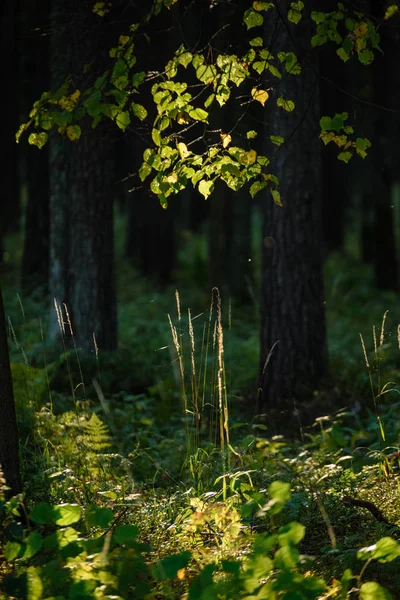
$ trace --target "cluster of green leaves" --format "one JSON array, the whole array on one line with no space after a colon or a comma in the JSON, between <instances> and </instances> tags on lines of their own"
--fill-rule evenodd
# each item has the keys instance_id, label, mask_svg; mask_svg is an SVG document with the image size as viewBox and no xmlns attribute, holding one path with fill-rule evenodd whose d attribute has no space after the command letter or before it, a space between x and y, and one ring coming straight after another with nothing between
<instances>
[{"instance_id":1,"label":"cluster of green leaves","mask_svg":"<svg viewBox=\"0 0 400 600\"><path fill-rule=\"evenodd\" d=\"M316 26L316 32L311 41L312 46L320 46L325 44L330 41L338 45L337 54L345 63L354 55L356 55L361 64L368 65L374 60L374 51L379 50L380 36L373 22L362 12L356 11L352 14L348 13L343 3L339 2L336 10L329 13L323 12L314 12L310 15Z\"/></svg>"},{"instance_id":2,"label":"cluster of green leaves","mask_svg":"<svg viewBox=\"0 0 400 600\"><path fill-rule=\"evenodd\" d=\"M233 132L210 128L211 114L216 114L215 103L220 108L231 100L232 87L246 85L242 96L245 105L255 101L264 106L270 97L265 84L265 77L271 78L271 89L284 76L301 74L301 65L292 51L280 52L275 57L260 36L250 39L248 52L243 56L220 54L213 60L203 52L194 54L182 45L168 62L163 73L148 73L134 70L137 59L134 53L135 37L141 26L135 23L110 51L110 56L114 61L113 67L96 79L92 87L82 90L72 88L71 78L55 93L46 92L34 105L28 122L21 125L17 135L17 141L23 132L33 127L36 131L30 134L28 142L41 148L47 142L49 129L57 128L58 133L73 141L78 140L81 134L80 122L87 115L91 118L93 129L104 118L112 119L123 132L134 119L145 121L154 110L134 101L142 85L156 79L151 91L157 114L152 125L152 140L154 145L145 151L139 175L142 181L152 174L151 189L159 198L162 205L167 207L167 198L185 188L190 181L206 199L212 193L216 179L222 179L232 190L239 190L245 183L253 181L250 190L252 196L269 185L275 202L280 206L279 182L276 176L268 171L269 157L259 155L251 146L251 141L258 133L254 131L247 131L248 144L246 148L231 145ZM312 12L316 30L310 45L317 46L332 42L338 45L337 54L345 61L355 54L362 64L369 64L373 59L375 50L379 49L379 35L372 21L361 12L349 10L339 1L337 10L330 12ZM327 123L328 116L323 118L321 137L325 144L332 141L340 147L339 159L347 162L354 153L364 158L369 144L367 140L358 137L354 142L350 137L354 132L350 126L337 127L337 116ZM275 3L255 0L243 15L243 21L248 30L264 26L264 12L276 9ZM200 103L202 92L193 95L187 81L176 81L180 68L188 69L189 65L208 96ZM291 2L286 18L295 25L303 18L304 2ZM279 96L276 101L277 107L290 112L295 110L295 100ZM159 13L163 5L169 8L175 2L159 0L146 20ZM108 3L96 3L93 10L101 16L109 10ZM284 138L270 135L271 143L279 146L284 143ZM191 147L203 147L197 153Z\"/></svg>"},{"instance_id":3,"label":"cluster of green leaves","mask_svg":"<svg viewBox=\"0 0 400 600\"><path fill-rule=\"evenodd\" d=\"M362 158L366 157L368 148L372 145L367 138L358 137L354 140L349 139L350 135L354 134L354 128L345 124L348 118L348 113L344 112L333 117L322 117L320 121L321 132L320 137L325 145L332 142L339 148L338 159L346 163L350 160L355 153Z\"/></svg>"},{"instance_id":4,"label":"cluster of green leaves","mask_svg":"<svg viewBox=\"0 0 400 600\"><path fill-rule=\"evenodd\" d=\"M305 526L294 521L282 526L274 533L256 534L252 540L251 549L243 559L227 555L219 561L207 563L194 578L190 574L193 567L191 551L185 550L148 563L149 546L140 542L139 528L132 524L123 524L110 508L92 504L83 509L77 504L52 505L44 502L36 504L29 513L29 528L25 529L19 519L21 508L21 497L14 497L10 501L1 503L1 514L5 539L4 556L10 566L4 580L4 590L8 597L36 600L47 598L125 598L151 598L160 593L171 595L175 581L188 589L188 598L192 600L244 598L264 598L270 600L293 597L316 600L329 589L325 581L309 571L310 559L300 554L298 547L305 535ZM365 563L361 574L356 578L348 568L340 580L335 580L329 592L336 598L345 600L351 588L354 593L358 587L360 600L384 599L391 600L391 594L376 582L361 582L362 574L369 563L374 560L382 564L391 562L400 556L400 543L389 537L384 537L375 544L359 550L357 557ZM216 534L214 526L224 529L224 538L238 537L241 528L238 518L232 518L226 504L211 502L207 504L197 502L186 526L198 531L207 527ZM276 480L269 486L267 502L263 503L263 494L258 494L243 506L243 513L254 511L255 506L261 506L258 512L276 517L290 499L290 485Z\"/></svg>"}]
</instances>

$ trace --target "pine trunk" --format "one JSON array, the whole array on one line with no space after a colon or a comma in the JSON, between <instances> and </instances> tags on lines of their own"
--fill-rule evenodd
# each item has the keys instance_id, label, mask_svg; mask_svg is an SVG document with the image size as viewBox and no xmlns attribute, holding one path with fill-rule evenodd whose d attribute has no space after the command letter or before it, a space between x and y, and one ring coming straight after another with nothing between
<instances>
[{"instance_id":1,"label":"pine trunk","mask_svg":"<svg viewBox=\"0 0 400 600\"><path fill-rule=\"evenodd\" d=\"M111 350L116 348L117 329L113 253L113 197L112 182L114 178L113 148L108 136L108 128L114 125L101 123L96 129L83 128L80 140L72 143L56 134L52 137L50 151L50 292L60 306L66 303L71 320L74 338L78 347L92 349L95 342L100 349ZM53 32L51 54L53 87L57 89L68 74L74 74L76 88L87 86L86 78L102 72L107 66L107 49L109 45L106 21L96 19L90 4L76 1L68 7L60 0L52 3L51 28ZM51 327L53 338L58 330L57 321L54 317ZM86 64L90 65L87 75L83 74L81 67Z\"/></svg>"},{"instance_id":2,"label":"pine trunk","mask_svg":"<svg viewBox=\"0 0 400 600\"><path fill-rule=\"evenodd\" d=\"M264 412L271 408L279 410L286 419L295 413L296 401L302 400L312 393L327 368L325 322L323 297L321 215L321 146L318 137L319 97L316 77L308 62L301 59L301 45L309 47L310 31L309 14L295 27L280 16L272 51L275 56L279 50L292 50L292 34L298 44L295 50L303 67L301 76L284 75L275 94L293 100L296 106L293 112L275 112L268 125L266 133L284 137L287 142L281 146L272 163L272 170L279 178L283 207L276 206L269 195L265 199L263 221L261 312L261 375L259 411ZM290 2L280 2L282 12L285 16Z\"/></svg>"}]
</instances>

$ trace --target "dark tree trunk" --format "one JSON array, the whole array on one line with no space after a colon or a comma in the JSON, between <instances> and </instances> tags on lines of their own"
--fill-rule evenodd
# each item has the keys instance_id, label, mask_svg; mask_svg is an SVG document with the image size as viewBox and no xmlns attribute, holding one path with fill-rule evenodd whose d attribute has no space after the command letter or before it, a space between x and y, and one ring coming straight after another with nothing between
<instances>
[{"instance_id":1,"label":"dark tree trunk","mask_svg":"<svg viewBox=\"0 0 400 600\"><path fill-rule=\"evenodd\" d=\"M398 177L399 164L398 155L398 133L400 125L400 119L397 111L389 114L374 107L374 121L375 133L371 156L372 191L374 196L374 207L375 241L374 264L375 281L378 288L398 290L398 271L392 191L393 179ZM381 46L385 56L377 52L372 68L373 100L377 105L385 106L389 103L394 109L398 108L400 79L396 69L392 67L400 58L396 27L392 20L380 27L381 39ZM385 11L386 2L372 0L371 5L372 12L378 18L382 19Z\"/></svg>"},{"instance_id":2,"label":"dark tree trunk","mask_svg":"<svg viewBox=\"0 0 400 600\"><path fill-rule=\"evenodd\" d=\"M322 169L322 226L324 251L325 255L335 251L343 250L345 235L345 211L349 204L349 199L346 184L350 167L337 159L338 148L330 143L321 153ZM336 46L328 44L320 49L319 70L322 76L320 80L320 108L322 116L333 116L344 111L349 112L350 98L341 93L340 89L347 89L349 72L347 65L341 64L336 52ZM334 11L337 7L337 2L333 0L324 0L323 11Z\"/></svg>"},{"instance_id":3,"label":"dark tree trunk","mask_svg":"<svg viewBox=\"0 0 400 600\"><path fill-rule=\"evenodd\" d=\"M232 297L242 303L248 301L251 296L253 284L253 274L251 256L252 256L251 239L252 199L248 191L248 185L236 192L229 190L227 195L228 209L231 213L232 221L232 228L227 230L227 239L226 239L228 262L228 284L230 293Z\"/></svg>"},{"instance_id":4,"label":"dark tree trunk","mask_svg":"<svg viewBox=\"0 0 400 600\"><path fill-rule=\"evenodd\" d=\"M177 259L177 228L176 223L179 212L179 199L173 196L168 199L168 206L166 210L162 208L158 199L148 191L149 179L143 185L138 179L133 181L135 189L126 198L128 217L127 221L126 256L135 263L142 275L149 277L161 284L170 284ZM176 11L164 11L150 22L147 32L150 39L141 38L136 48L140 69L144 71L163 71L168 60L180 43L180 33L175 20ZM140 167L144 149L153 142L146 143L142 136L147 131L143 127L143 132L139 131L140 135L127 137L125 144L126 151L124 160L127 172L137 171ZM147 107L152 106L153 102L150 90L142 92L141 102ZM148 10L147 5L143 2L143 9Z\"/></svg>"},{"instance_id":5,"label":"dark tree trunk","mask_svg":"<svg viewBox=\"0 0 400 600\"><path fill-rule=\"evenodd\" d=\"M111 183L112 171L112 160L110 156L111 145L107 141L107 133L100 127L94 132L90 131L79 140L71 155L71 177L68 188L69 197L73 200L70 205L69 217L70 221L70 243L68 249L69 281L70 285L68 298L72 316L75 340L79 346L84 348L93 347L93 335L95 335L97 344L101 349L114 350L117 344L116 325L116 305L114 279L113 250L113 200Z\"/></svg>"},{"instance_id":6,"label":"dark tree trunk","mask_svg":"<svg viewBox=\"0 0 400 600\"><path fill-rule=\"evenodd\" d=\"M49 267L49 150L47 146L39 151L36 147L28 148L26 154L28 162L28 200L25 217L25 231L21 278L21 288L25 293L29 293L39 288L46 293L48 289Z\"/></svg>"},{"instance_id":7,"label":"dark tree trunk","mask_svg":"<svg viewBox=\"0 0 400 600\"><path fill-rule=\"evenodd\" d=\"M387 289L398 290L398 275L397 254L394 224L395 223L392 196L392 183L390 175L387 169L383 169L378 175L378 179L375 190L375 207L374 221L375 225L374 238L375 245L374 262L375 284L380 289Z\"/></svg>"},{"instance_id":8,"label":"dark tree trunk","mask_svg":"<svg viewBox=\"0 0 400 600\"><path fill-rule=\"evenodd\" d=\"M276 107L268 125L268 134L280 135L291 139L281 147L273 161L272 170L279 178L283 207L276 206L270 197L265 198L263 220L261 313L261 389L258 410L263 412L271 408L278 409L288 417L296 401L314 390L327 368L327 357L323 298L321 216L321 149L318 137L319 101L316 77L309 65L302 62L301 40L306 48L310 46L309 16L305 16L295 30L295 36L299 45L295 49L304 67L300 76L284 75L276 93L295 101L296 109L292 113L276 112ZM280 19L273 46L274 56L280 50L291 50L291 23L285 23ZM286 0L278 5L285 16L290 3Z\"/></svg>"},{"instance_id":9,"label":"dark tree trunk","mask_svg":"<svg viewBox=\"0 0 400 600\"><path fill-rule=\"evenodd\" d=\"M11 494L17 494L21 492L21 488L19 464L18 433L11 372L10 367L7 338L7 331L3 303L2 293L0 287L0 466L3 472L7 484L11 489Z\"/></svg>"},{"instance_id":10,"label":"dark tree trunk","mask_svg":"<svg viewBox=\"0 0 400 600\"><path fill-rule=\"evenodd\" d=\"M167 210L162 208L158 199L143 188L135 191L128 197L128 230L126 246L126 255L136 263L141 274L147 277L153 277L162 284L166 284L171 281L173 269L176 265L177 236L176 225L177 208L179 200L175 197L171 197Z\"/></svg>"},{"instance_id":11,"label":"dark tree trunk","mask_svg":"<svg viewBox=\"0 0 400 600\"><path fill-rule=\"evenodd\" d=\"M47 145L41 149L24 144L22 145L25 176L28 198L25 219L25 231L21 278L21 287L25 293L29 293L40 287L45 292L48 288L49 262L49 150ZM31 0L25 0L24 5L22 26L23 38L22 84L24 105L21 110L26 121L32 105L49 86L49 38L48 34L49 4L47 0L42 1L39 6L33 6Z\"/></svg>"},{"instance_id":12,"label":"dark tree trunk","mask_svg":"<svg viewBox=\"0 0 400 600\"><path fill-rule=\"evenodd\" d=\"M226 269L227 265L226 244L226 224L225 220L226 212L226 199L227 191L224 182L216 182L216 188L210 200L210 208L208 224L208 256L209 278L209 284L211 288L218 287L223 295L227 291L226 287L227 281Z\"/></svg>"},{"instance_id":13,"label":"dark tree trunk","mask_svg":"<svg viewBox=\"0 0 400 600\"><path fill-rule=\"evenodd\" d=\"M83 130L81 139L73 144L67 140L54 135L50 146L50 292L59 305L66 304L72 320L73 335L78 346L84 348L93 348L94 336L99 349L114 350L117 342L116 307L113 256L113 195L112 184L114 180L112 149L107 130L112 124L103 127L102 123L94 130ZM90 3L75 2L67 7L61 0L52 3L51 28L53 33L51 51L53 88L59 86L68 74L73 74L77 89L85 85L85 77L102 72L108 63L107 49L110 44L107 38L107 22L99 19L93 14ZM82 75L82 67L85 63L91 65L88 75ZM58 325L55 319L52 324L52 335L57 331Z\"/></svg>"},{"instance_id":14,"label":"dark tree trunk","mask_svg":"<svg viewBox=\"0 0 400 600\"><path fill-rule=\"evenodd\" d=\"M2 64L1 80L4 89L0 101L0 111L3 116L1 133L2 139L0 154L2 179L0 202L0 238L4 244L4 237L8 232L17 230L19 221L18 149L15 141L15 134L19 125L19 88L18 83L19 61L19 2L15 0L6 0L3 5L0 22L1 30L1 46L3 59ZM2 258L3 252L0 257L0 263Z\"/></svg>"},{"instance_id":15,"label":"dark tree trunk","mask_svg":"<svg viewBox=\"0 0 400 600\"><path fill-rule=\"evenodd\" d=\"M363 263L370 264L374 263L376 246L375 239L374 206L374 196L371 192L364 191L361 195L361 229L360 233L361 253L361 259Z\"/></svg>"}]
</instances>

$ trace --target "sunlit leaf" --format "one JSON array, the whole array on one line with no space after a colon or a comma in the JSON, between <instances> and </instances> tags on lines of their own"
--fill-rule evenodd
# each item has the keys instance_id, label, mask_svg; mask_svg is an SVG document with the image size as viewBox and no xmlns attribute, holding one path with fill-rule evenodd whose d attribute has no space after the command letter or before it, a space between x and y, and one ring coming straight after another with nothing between
<instances>
[{"instance_id":1,"label":"sunlit leaf","mask_svg":"<svg viewBox=\"0 0 400 600\"><path fill-rule=\"evenodd\" d=\"M290 100L281 97L277 99L277 106L284 109L284 110L288 112L292 112L294 110L295 106L294 102Z\"/></svg>"},{"instance_id":2,"label":"sunlit leaf","mask_svg":"<svg viewBox=\"0 0 400 600\"><path fill-rule=\"evenodd\" d=\"M149 176L152 170L152 167L147 163L143 163L140 168L139 171L139 177L142 182Z\"/></svg>"},{"instance_id":3,"label":"sunlit leaf","mask_svg":"<svg viewBox=\"0 0 400 600\"><path fill-rule=\"evenodd\" d=\"M185 51L177 56L177 62L186 68L190 63L192 60L193 56L191 52L187 51Z\"/></svg>"},{"instance_id":4,"label":"sunlit leaf","mask_svg":"<svg viewBox=\"0 0 400 600\"><path fill-rule=\"evenodd\" d=\"M134 103L132 103L131 106L132 111L134 115L143 121L147 116L147 111L145 107L140 104Z\"/></svg>"},{"instance_id":5,"label":"sunlit leaf","mask_svg":"<svg viewBox=\"0 0 400 600\"><path fill-rule=\"evenodd\" d=\"M274 201L277 206L282 207L283 205L282 203L280 194L278 190L271 189L271 193Z\"/></svg>"},{"instance_id":6,"label":"sunlit leaf","mask_svg":"<svg viewBox=\"0 0 400 600\"><path fill-rule=\"evenodd\" d=\"M177 148L180 156L182 160L183 159L187 158L190 154L190 152L187 147L183 142L179 142L177 145Z\"/></svg>"},{"instance_id":7,"label":"sunlit leaf","mask_svg":"<svg viewBox=\"0 0 400 600\"><path fill-rule=\"evenodd\" d=\"M393 598L389 591L381 586L376 582L368 582L361 585L359 596L360 600L393 600Z\"/></svg>"},{"instance_id":8,"label":"sunlit leaf","mask_svg":"<svg viewBox=\"0 0 400 600\"><path fill-rule=\"evenodd\" d=\"M42 596L43 589L43 585L39 570L39 569L33 566L29 566L26 572L27 578L27 600L41 600Z\"/></svg>"},{"instance_id":9,"label":"sunlit leaf","mask_svg":"<svg viewBox=\"0 0 400 600\"><path fill-rule=\"evenodd\" d=\"M178 69L177 68L177 64L175 59L173 59L168 62L165 68L165 72L168 78L170 79L174 78L177 73Z\"/></svg>"},{"instance_id":10,"label":"sunlit leaf","mask_svg":"<svg viewBox=\"0 0 400 600\"><path fill-rule=\"evenodd\" d=\"M264 20L262 15L257 12L252 8L249 8L244 14L244 19L243 17L244 23L245 23L248 30L255 27L260 26L262 25Z\"/></svg>"},{"instance_id":11,"label":"sunlit leaf","mask_svg":"<svg viewBox=\"0 0 400 600\"><path fill-rule=\"evenodd\" d=\"M206 200L210 195L214 189L214 184L212 181L204 180L204 179L199 182L198 188L199 192L203 195Z\"/></svg>"},{"instance_id":12,"label":"sunlit leaf","mask_svg":"<svg viewBox=\"0 0 400 600\"><path fill-rule=\"evenodd\" d=\"M44 132L39 132L41 133L33 133L29 135L28 139L28 143L36 146L40 149L47 143L48 139L48 134Z\"/></svg>"},{"instance_id":13,"label":"sunlit leaf","mask_svg":"<svg viewBox=\"0 0 400 600\"><path fill-rule=\"evenodd\" d=\"M117 110L115 114L114 118L117 125L120 129L124 131L131 121L130 116L128 111L121 111Z\"/></svg>"},{"instance_id":14,"label":"sunlit leaf","mask_svg":"<svg viewBox=\"0 0 400 600\"><path fill-rule=\"evenodd\" d=\"M253 99L259 102L264 106L269 97L269 95L267 91L255 88L254 87L251 91L251 95Z\"/></svg>"},{"instance_id":15,"label":"sunlit leaf","mask_svg":"<svg viewBox=\"0 0 400 600\"><path fill-rule=\"evenodd\" d=\"M54 506L56 515L54 521L57 525L62 526L66 526L70 525L79 521L81 517L81 507L77 504L69 504L64 504Z\"/></svg>"},{"instance_id":16,"label":"sunlit leaf","mask_svg":"<svg viewBox=\"0 0 400 600\"><path fill-rule=\"evenodd\" d=\"M22 545L17 542L13 541L8 541L4 546L3 552L4 556L7 561L12 561L19 556L21 550L21 546Z\"/></svg>"},{"instance_id":17,"label":"sunlit leaf","mask_svg":"<svg viewBox=\"0 0 400 600\"><path fill-rule=\"evenodd\" d=\"M397 5L391 4L393 5L389 5L386 9L384 17L385 20L389 19L395 15L399 10L399 8Z\"/></svg>"},{"instance_id":18,"label":"sunlit leaf","mask_svg":"<svg viewBox=\"0 0 400 600\"><path fill-rule=\"evenodd\" d=\"M276 136L272 135L270 137L271 142L276 145L279 146L284 143L284 138L280 136Z\"/></svg>"},{"instance_id":19,"label":"sunlit leaf","mask_svg":"<svg viewBox=\"0 0 400 600\"><path fill-rule=\"evenodd\" d=\"M152 138L154 142L157 146L160 146L161 144L161 135L159 130L154 128L152 130Z\"/></svg>"},{"instance_id":20,"label":"sunlit leaf","mask_svg":"<svg viewBox=\"0 0 400 600\"><path fill-rule=\"evenodd\" d=\"M220 135L222 143L223 148L225 148L231 143L232 139L231 135L221 133Z\"/></svg>"},{"instance_id":21,"label":"sunlit leaf","mask_svg":"<svg viewBox=\"0 0 400 600\"><path fill-rule=\"evenodd\" d=\"M256 37L249 41L250 46L258 47L262 47L264 44L263 39L260 37Z\"/></svg>"},{"instance_id":22,"label":"sunlit leaf","mask_svg":"<svg viewBox=\"0 0 400 600\"><path fill-rule=\"evenodd\" d=\"M207 121L208 116L208 112L200 108L197 108L189 110L189 116L194 119L200 121Z\"/></svg>"},{"instance_id":23,"label":"sunlit leaf","mask_svg":"<svg viewBox=\"0 0 400 600\"><path fill-rule=\"evenodd\" d=\"M255 181L250 187L250 194L252 198L260 191L266 187L267 183L266 181Z\"/></svg>"}]
</instances>

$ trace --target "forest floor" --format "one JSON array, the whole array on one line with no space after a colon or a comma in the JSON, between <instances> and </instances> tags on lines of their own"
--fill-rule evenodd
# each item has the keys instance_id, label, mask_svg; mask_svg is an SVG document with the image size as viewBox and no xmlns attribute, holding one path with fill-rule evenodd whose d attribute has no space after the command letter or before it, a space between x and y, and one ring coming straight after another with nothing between
<instances>
[{"instance_id":1,"label":"forest floor","mask_svg":"<svg viewBox=\"0 0 400 600\"><path fill-rule=\"evenodd\" d=\"M370 270L353 259L335 255L326 264L326 303L331 372L329 380L308 402L306 413L317 418L286 435L271 435L254 413L258 365L258 307L256 301L244 311L222 300L223 358L213 330L220 317L205 293L190 290L190 268L180 276L180 319L174 288L161 291L135 276L126 264L119 272L119 312L120 346L117 354L96 356L45 343L48 303L37 297L21 299L12 292L14 271L8 272L4 299L10 320L12 370L19 425L25 513L21 515L20 498L2 503L3 544L0 555L3 598L107 598L268 599L359 598L363 600L400 598L399 542L400 507L398 494L400 410L399 349L396 294L374 290ZM189 326L187 308L191 308L192 331ZM172 338L175 330L180 348ZM359 333L365 342L365 357Z\"/></svg>"}]
</instances>

